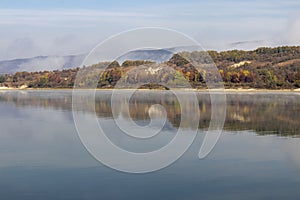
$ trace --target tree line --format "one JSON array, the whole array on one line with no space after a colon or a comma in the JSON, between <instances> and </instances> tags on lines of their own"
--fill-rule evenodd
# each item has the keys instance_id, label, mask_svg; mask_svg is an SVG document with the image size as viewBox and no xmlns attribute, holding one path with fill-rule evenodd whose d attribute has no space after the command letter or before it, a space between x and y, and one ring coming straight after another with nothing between
<instances>
[{"instance_id":1,"label":"tree line","mask_svg":"<svg viewBox=\"0 0 300 200\"><path fill-rule=\"evenodd\" d=\"M171 85L185 85L182 83L187 81L195 88L206 88L206 83L208 79L212 80L217 79L210 69L215 66L219 73L226 88L255 88L278 89L291 89L300 88L300 47L296 46L286 46L282 47L270 48L264 47L250 51L236 50L222 51L224 52L210 51L206 52L202 51L182 52L173 55L167 62L159 63L155 63L151 61L135 60L124 61L121 65L116 61L109 63L99 63L91 66L85 67L86 74L82 77L86 80L82 80L82 87L89 87L94 84L95 79L98 88L112 88L121 80L127 85L139 83L145 83L146 87L153 87L152 83L161 82ZM30 88L72 88L79 68L72 69L36 72L18 72L14 74L10 74L0 75L0 86L13 87L17 88L25 85Z\"/></svg>"}]
</instances>

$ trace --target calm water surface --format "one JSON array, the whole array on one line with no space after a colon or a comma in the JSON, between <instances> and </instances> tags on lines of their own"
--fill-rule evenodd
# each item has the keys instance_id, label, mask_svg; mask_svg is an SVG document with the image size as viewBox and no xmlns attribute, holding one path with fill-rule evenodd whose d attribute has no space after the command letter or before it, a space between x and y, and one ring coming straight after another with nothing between
<instances>
[{"instance_id":1,"label":"calm water surface","mask_svg":"<svg viewBox=\"0 0 300 200\"><path fill-rule=\"evenodd\" d=\"M199 134L189 150L178 161L166 168L149 174L126 174L111 169L98 162L86 151L79 138L73 121L71 91L0 91L0 199L75 199L175 199L300 199L300 193L300 132L300 95L296 93L244 93L240 94L232 93L227 95L227 115L223 133L217 145L209 156L202 160L197 159L197 155L204 136L203 131L207 128L210 118L210 101L207 93L198 93L200 114ZM165 107L168 118L167 122L163 129L163 133L149 141L142 141L142 145L121 135L121 133L115 126L112 116L109 91L98 91L96 97L96 110L98 119L104 121L103 127L109 131L111 140L118 145L132 151L145 152L157 149L173 138L180 123L180 107L175 97L170 92L138 92L130 101L130 115L135 122L140 125L146 125L149 121L148 109L154 104L160 104ZM84 115L91 116L90 110L76 110ZM126 121L127 114L122 109L122 102L120 102L120 112ZM193 111L194 107L187 104L187 109ZM150 110L159 117L159 111Z\"/></svg>"}]
</instances>

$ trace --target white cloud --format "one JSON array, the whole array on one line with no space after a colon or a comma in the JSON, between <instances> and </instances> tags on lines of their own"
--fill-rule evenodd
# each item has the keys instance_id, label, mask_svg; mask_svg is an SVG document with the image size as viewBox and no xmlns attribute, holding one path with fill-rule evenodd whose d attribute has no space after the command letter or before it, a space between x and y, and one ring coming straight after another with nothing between
<instances>
[{"instance_id":1,"label":"white cloud","mask_svg":"<svg viewBox=\"0 0 300 200\"><path fill-rule=\"evenodd\" d=\"M18 25L48 25L55 25L50 22L54 22L59 25L66 22L71 21L77 21L94 22L104 20L107 18L112 18L110 19L117 18L148 18L157 17L157 15L134 12L115 12L92 10L34 10L12 9L0 9L0 24L9 25L7 24Z\"/></svg>"},{"instance_id":2,"label":"white cloud","mask_svg":"<svg viewBox=\"0 0 300 200\"><path fill-rule=\"evenodd\" d=\"M286 27L286 28L287 29L282 31L285 33L285 39L287 42L288 43L292 44L296 44L300 45L300 15L295 15L295 16L291 18Z\"/></svg>"},{"instance_id":3,"label":"white cloud","mask_svg":"<svg viewBox=\"0 0 300 200\"><path fill-rule=\"evenodd\" d=\"M62 55L86 53L99 42L113 34L132 28L147 26L165 27L177 30L189 35L199 41L207 49L222 49L231 48L230 43L242 41L255 41L257 40L265 42L252 44L250 48L255 48L255 45L274 45L293 44L298 42L297 38L299 34L299 20L288 22L290 16L300 8L300 2L291 0L284 1L278 0L272 1L268 0L264 1L217 1L206 1L173 3L156 5L144 7L119 7L112 11L107 9L99 10L74 9L70 10L65 9L45 10L5 9L0 9L0 27L2 31L0 33L0 60L9 59L20 57L30 57L42 55ZM23 44L19 43L22 39ZM31 45L28 43L31 39ZM242 45L241 48L247 48Z\"/></svg>"}]
</instances>

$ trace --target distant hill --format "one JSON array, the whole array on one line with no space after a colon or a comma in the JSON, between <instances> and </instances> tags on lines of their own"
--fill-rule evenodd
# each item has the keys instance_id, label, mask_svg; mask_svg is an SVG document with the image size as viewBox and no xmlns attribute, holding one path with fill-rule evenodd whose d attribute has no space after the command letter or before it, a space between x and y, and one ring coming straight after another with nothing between
<instances>
[{"instance_id":1,"label":"distant hill","mask_svg":"<svg viewBox=\"0 0 300 200\"><path fill-rule=\"evenodd\" d=\"M0 74L11 74L20 71L25 71L29 72L38 71L43 71L47 70L49 71L54 70L58 70L74 68L80 66L85 56L86 55L71 55L69 56L41 56L30 58L18 59L12 60L0 61Z\"/></svg>"},{"instance_id":2,"label":"distant hill","mask_svg":"<svg viewBox=\"0 0 300 200\"><path fill-rule=\"evenodd\" d=\"M127 60L148 60L156 62L163 62L168 60L172 57L173 53L170 51L163 49L160 49L156 50L138 50L129 52L122 56L117 59L118 63L122 63Z\"/></svg>"},{"instance_id":3,"label":"distant hill","mask_svg":"<svg viewBox=\"0 0 300 200\"><path fill-rule=\"evenodd\" d=\"M186 87L182 85L187 80L195 88L206 88L206 84L207 80L215 82L222 82L226 88L247 88L276 89L293 89L300 88L300 46L285 46L272 48L262 47L252 51L232 50L220 52L212 51L208 51L210 58L206 57L206 52L200 51L183 52L172 54L171 58L163 62L162 61L168 58L170 53L167 49L151 50L139 50L129 53L118 59L125 62L120 63L116 61L112 62L102 62L87 66L84 71L85 76L81 76L82 80L79 79L80 87L87 88L94 84L93 78L99 78L98 85L99 88L112 88L118 83L122 83L124 88L130 88L138 83L145 83L145 88L154 88L158 87L154 83L164 83L173 86ZM20 72L0 76L0 86L5 87L20 88L24 87L35 88L72 88L79 68L75 68L64 70L51 70L47 67L47 71L40 72ZM211 62L216 65L223 80L220 80L211 70ZM200 67L196 68L185 59L196 61ZM135 59L143 57L140 61ZM100 77L96 76L101 73Z\"/></svg>"},{"instance_id":4,"label":"distant hill","mask_svg":"<svg viewBox=\"0 0 300 200\"><path fill-rule=\"evenodd\" d=\"M122 63L127 60L146 60L153 61L159 63L168 61L174 54L179 52L186 51L190 51L188 52L199 50L201 50L202 49L198 46L183 46L181 47L177 47L161 49L148 49L131 51L120 57L116 60L120 63Z\"/></svg>"},{"instance_id":5,"label":"distant hill","mask_svg":"<svg viewBox=\"0 0 300 200\"><path fill-rule=\"evenodd\" d=\"M68 69L79 67L82 63L86 55L85 53L81 55L57 56L41 56L30 58L19 59L0 61L0 74L12 74L18 72L25 71L29 72L40 71L48 71ZM167 61L171 58L173 54L182 51L190 51L199 50L199 47L195 46L190 46L188 47L178 47L162 49L151 49L139 50L131 51L122 56L117 59L119 63L123 63L126 60L150 60L158 63Z\"/></svg>"}]
</instances>

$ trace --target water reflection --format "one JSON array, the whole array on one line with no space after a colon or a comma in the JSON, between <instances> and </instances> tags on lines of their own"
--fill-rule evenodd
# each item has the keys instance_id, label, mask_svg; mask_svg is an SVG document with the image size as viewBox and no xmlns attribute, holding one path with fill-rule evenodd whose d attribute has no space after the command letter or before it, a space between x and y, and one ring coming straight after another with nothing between
<instances>
[{"instance_id":1,"label":"water reflection","mask_svg":"<svg viewBox=\"0 0 300 200\"><path fill-rule=\"evenodd\" d=\"M0 189L1 199L22 199L26 200L43 199L47 200L58 199L117 199L143 199L147 200L160 199L229 199L299 199L300 170L299 146L300 138L268 136L259 137L255 134L284 134L296 136L299 128L295 122L299 120L299 95L290 93L262 94L228 94L228 110L224 133L212 153L203 160L197 160L199 145L203 140L203 134L198 134L196 140L189 150L175 164L154 173L138 175L120 173L105 167L101 163L97 162L86 152L77 135L72 116L71 91L9 91L0 93ZM165 141L173 138L173 133L167 134L168 130L177 129L180 114L177 102L170 92L139 92L130 102L130 115L136 119L138 123L147 124L149 117L146 111L154 103L160 103L164 106L168 115L168 126L157 140L150 142L149 146L142 144L138 150L148 151L163 146ZM111 130L111 138L120 146L131 148L131 143L120 138L118 131L111 127L113 122L110 104L110 91L99 91L97 96L96 107L98 117L106 121L105 128ZM199 93L199 108L201 112L201 121L200 126L204 128L208 125L210 116L210 101L207 93ZM154 108L149 111L159 117L161 113ZM88 110L82 110L86 116L93 117ZM154 95L158 98L149 98L149 95ZM260 131L242 131L246 129ZM125 118L127 113L123 113Z\"/></svg>"},{"instance_id":2,"label":"water reflection","mask_svg":"<svg viewBox=\"0 0 300 200\"><path fill-rule=\"evenodd\" d=\"M224 130L232 130L236 131L243 130L252 130L261 135L272 134L290 136L298 136L300 128L300 96L296 93L254 93L227 93L227 112ZM181 119L181 108L179 103L175 96L170 91L138 91L131 99L129 103L129 114L126 109L120 97L120 102L117 103L118 107L116 108L124 119L131 117L138 123L145 125L150 122L149 113L157 118L162 116L161 110L155 110L154 104L160 104L165 108L168 120L174 128L179 127ZM65 90L57 91L9 91L0 93L0 103L13 104L18 107L30 107L49 108L57 110L64 110L71 111L72 107L72 95L71 91ZM192 112L196 109L200 110L200 117L199 128L205 129L209 126L211 110L209 93L199 92L197 96L199 101L198 109L194 104L187 102L183 105L188 112ZM95 107L98 117L112 119L112 113L110 97L111 97L111 91L97 91ZM186 120L186 124L181 124L181 127L188 127L190 122L196 119L191 118ZM93 108L86 110L86 106L82 106L82 112L91 113ZM82 98L82 104L85 104L85 98ZM188 91L185 95L189 95Z\"/></svg>"}]
</instances>

